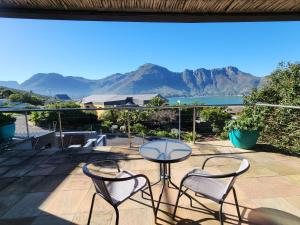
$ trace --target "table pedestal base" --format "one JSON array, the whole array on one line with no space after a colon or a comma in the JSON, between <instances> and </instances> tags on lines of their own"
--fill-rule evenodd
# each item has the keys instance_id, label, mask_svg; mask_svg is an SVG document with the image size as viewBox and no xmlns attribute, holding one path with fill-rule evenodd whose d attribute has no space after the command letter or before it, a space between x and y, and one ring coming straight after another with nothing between
<instances>
[{"instance_id":1,"label":"table pedestal base","mask_svg":"<svg viewBox=\"0 0 300 225\"><path fill-rule=\"evenodd\" d=\"M153 186L154 186L162 182L162 186L159 197L157 205L155 211L156 216L157 214L161 200L162 197L166 187L171 188L173 188L179 190L179 187L171 181L171 167L170 163L160 163L160 177L158 181L157 181L150 185ZM147 188L142 191L142 196L145 200L146 199L143 194L145 194L150 195L146 192L145 191Z\"/></svg>"}]
</instances>

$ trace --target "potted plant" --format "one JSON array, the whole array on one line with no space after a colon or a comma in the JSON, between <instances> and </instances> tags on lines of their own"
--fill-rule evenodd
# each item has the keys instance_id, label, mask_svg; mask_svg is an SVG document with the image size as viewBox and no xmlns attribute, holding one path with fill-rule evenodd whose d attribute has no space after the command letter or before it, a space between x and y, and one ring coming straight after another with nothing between
<instances>
[{"instance_id":1,"label":"potted plant","mask_svg":"<svg viewBox=\"0 0 300 225\"><path fill-rule=\"evenodd\" d=\"M14 136L15 132L15 124L16 118L9 114L0 113L0 142L4 142L8 141Z\"/></svg>"},{"instance_id":2,"label":"potted plant","mask_svg":"<svg viewBox=\"0 0 300 225\"><path fill-rule=\"evenodd\" d=\"M233 145L233 146L244 149L250 149L254 147L259 137L260 130L262 129L262 123L260 117L257 115L251 115L251 116L244 114L241 115L241 116L234 120L228 121L225 127L225 129L228 131L228 135L230 140Z\"/></svg>"}]
</instances>

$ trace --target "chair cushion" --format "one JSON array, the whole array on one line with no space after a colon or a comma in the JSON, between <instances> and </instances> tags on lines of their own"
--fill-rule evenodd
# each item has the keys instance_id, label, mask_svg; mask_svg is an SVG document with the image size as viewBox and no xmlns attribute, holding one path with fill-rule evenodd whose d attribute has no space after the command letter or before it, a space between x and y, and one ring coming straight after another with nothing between
<instances>
[{"instance_id":1,"label":"chair cushion","mask_svg":"<svg viewBox=\"0 0 300 225\"><path fill-rule=\"evenodd\" d=\"M207 178L195 176L192 176L187 178L186 179L183 184L185 187L195 192L203 195L213 200L214 201L218 202L222 199L226 192L228 185L229 184L222 179L218 178ZM208 172L200 169L195 169L191 171L188 173L193 173L205 175L213 175Z\"/></svg>"},{"instance_id":2,"label":"chair cushion","mask_svg":"<svg viewBox=\"0 0 300 225\"><path fill-rule=\"evenodd\" d=\"M136 192L140 190L144 187L146 186L146 179L142 177L138 177L138 178L131 179L126 181L117 181L107 182L106 185L108 191L111 197L112 201L116 204L123 201L131 196ZM124 178L134 176L135 174L129 171L122 171L115 177L118 178Z\"/></svg>"}]
</instances>

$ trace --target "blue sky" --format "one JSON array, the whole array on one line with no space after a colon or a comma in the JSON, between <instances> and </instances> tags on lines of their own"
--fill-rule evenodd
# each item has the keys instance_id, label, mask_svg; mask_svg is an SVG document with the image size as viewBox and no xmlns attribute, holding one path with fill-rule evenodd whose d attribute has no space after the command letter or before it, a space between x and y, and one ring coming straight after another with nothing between
<instances>
[{"instance_id":1,"label":"blue sky","mask_svg":"<svg viewBox=\"0 0 300 225\"><path fill-rule=\"evenodd\" d=\"M56 72L68 76L81 76L92 79L98 79L117 72L123 73L134 70L139 66L148 62L164 66L173 71L182 71L186 69L209 68L218 68L231 65L237 67L243 71L259 76L267 75L274 70L280 61L300 61L300 22L245 23L200 23L196 24L172 23L138 23L104 22L70 21L33 20L5 19L1 18L0 23L0 80L14 80L21 82L27 79L35 73L44 72Z\"/></svg>"}]
</instances>

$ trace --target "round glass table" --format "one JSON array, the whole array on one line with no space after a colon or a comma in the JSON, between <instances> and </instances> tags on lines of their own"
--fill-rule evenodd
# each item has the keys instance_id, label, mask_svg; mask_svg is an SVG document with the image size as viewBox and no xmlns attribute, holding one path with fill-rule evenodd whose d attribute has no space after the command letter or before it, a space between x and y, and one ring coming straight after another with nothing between
<instances>
[{"instance_id":1,"label":"round glass table","mask_svg":"<svg viewBox=\"0 0 300 225\"><path fill-rule=\"evenodd\" d=\"M163 139L161 140L157 140L146 143L141 146L139 151L141 156L145 159L160 164L160 176L159 180L151 185L152 186L162 182L162 187L156 209L156 213L157 213L161 200L166 184L170 189L171 185L177 189L179 189L178 186L173 183L171 179L171 163L175 163L183 161L190 157L192 150L188 145L178 140ZM142 192L145 193L147 192Z\"/></svg>"}]
</instances>

